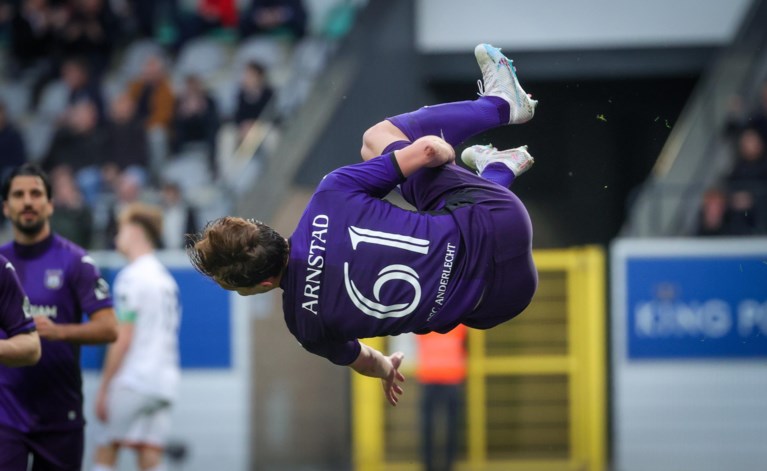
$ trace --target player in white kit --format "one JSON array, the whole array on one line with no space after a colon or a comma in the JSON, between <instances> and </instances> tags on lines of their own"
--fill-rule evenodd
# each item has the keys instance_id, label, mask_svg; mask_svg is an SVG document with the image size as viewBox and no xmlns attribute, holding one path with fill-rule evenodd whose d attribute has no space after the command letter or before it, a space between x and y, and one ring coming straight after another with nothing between
<instances>
[{"instance_id":1,"label":"player in white kit","mask_svg":"<svg viewBox=\"0 0 767 471\"><path fill-rule=\"evenodd\" d=\"M162 214L159 208L141 204L128 205L120 215L118 233L115 240L116 247L130 263L118 273L114 283L114 298L120 324L118 340L108 348L96 405L97 418L104 424L98 435L94 471L113 471L120 447L129 447L136 450L139 469L143 471L158 471L163 469L162 455L171 424L171 407L176 395L179 378L178 330L180 322L180 311L177 283L154 254L162 235Z\"/></svg>"}]
</instances>

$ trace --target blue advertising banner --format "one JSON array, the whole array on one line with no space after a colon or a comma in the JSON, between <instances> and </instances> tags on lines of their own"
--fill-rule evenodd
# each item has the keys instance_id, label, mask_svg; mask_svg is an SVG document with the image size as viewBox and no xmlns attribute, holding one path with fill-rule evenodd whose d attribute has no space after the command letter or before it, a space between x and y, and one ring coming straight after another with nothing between
<instances>
[{"instance_id":1,"label":"blue advertising banner","mask_svg":"<svg viewBox=\"0 0 767 471\"><path fill-rule=\"evenodd\" d=\"M168 267L170 272L178 284L182 314L179 335L180 362L182 368L230 368L232 364L232 352L230 294L208 279L202 276L192 268L184 268ZM84 369L100 369L105 351L104 346L83 346L81 350L81 364ZM102 273L111 286L117 271L113 269L103 268Z\"/></svg>"},{"instance_id":2,"label":"blue advertising banner","mask_svg":"<svg viewBox=\"0 0 767 471\"><path fill-rule=\"evenodd\" d=\"M763 256L746 255L726 256L662 256L626 257L626 307L627 351L629 359L737 358L767 357L767 253Z\"/></svg>"}]
</instances>

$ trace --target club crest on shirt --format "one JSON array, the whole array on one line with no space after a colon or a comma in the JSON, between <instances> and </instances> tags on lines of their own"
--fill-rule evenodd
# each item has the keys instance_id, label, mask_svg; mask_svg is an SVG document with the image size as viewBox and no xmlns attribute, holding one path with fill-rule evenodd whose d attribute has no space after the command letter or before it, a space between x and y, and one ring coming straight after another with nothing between
<instances>
[{"instance_id":1,"label":"club crest on shirt","mask_svg":"<svg viewBox=\"0 0 767 471\"><path fill-rule=\"evenodd\" d=\"M103 300L109 298L109 286L107 282L103 278L99 278L96 283L94 290L94 294L97 300Z\"/></svg>"},{"instance_id":2,"label":"club crest on shirt","mask_svg":"<svg viewBox=\"0 0 767 471\"><path fill-rule=\"evenodd\" d=\"M45 270L45 284L46 288L53 290L59 290L63 285L63 270L57 269Z\"/></svg>"},{"instance_id":3,"label":"club crest on shirt","mask_svg":"<svg viewBox=\"0 0 767 471\"><path fill-rule=\"evenodd\" d=\"M26 319L28 319L32 317L32 307L29 299L26 295L24 298L22 309Z\"/></svg>"}]
</instances>

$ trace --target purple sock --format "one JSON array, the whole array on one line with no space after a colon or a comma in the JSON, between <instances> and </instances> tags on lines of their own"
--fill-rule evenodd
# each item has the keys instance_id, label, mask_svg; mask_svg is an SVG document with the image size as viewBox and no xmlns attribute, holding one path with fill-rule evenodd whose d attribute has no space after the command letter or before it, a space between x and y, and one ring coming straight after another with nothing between
<instances>
[{"instance_id":1,"label":"purple sock","mask_svg":"<svg viewBox=\"0 0 767 471\"><path fill-rule=\"evenodd\" d=\"M501 162L494 162L487 165L483 170L480 176L488 180L496 183L506 188L509 188L515 179L515 175L510 168Z\"/></svg>"},{"instance_id":2,"label":"purple sock","mask_svg":"<svg viewBox=\"0 0 767 471\"><path fill-rule=\"evenodd\" d=\"M509 104L501 98L493 96L484 96L472 101L464 101L423 107L415 111L399 115L388 119L412 141L427 135L434 135L442 137L453 146L457 146L472 136L508 123L510 110Z\"/></svg>"}]
</instances>

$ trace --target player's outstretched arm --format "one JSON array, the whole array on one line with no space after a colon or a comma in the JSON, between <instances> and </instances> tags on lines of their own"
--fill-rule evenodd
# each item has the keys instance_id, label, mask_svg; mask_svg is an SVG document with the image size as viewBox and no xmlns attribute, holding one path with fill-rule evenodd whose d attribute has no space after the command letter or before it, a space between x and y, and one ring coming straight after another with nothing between
<instances>
[{"instance_id":1,"label":"player's outstretched arm","mask_svg":"<svg viewBox=\"0 0 767 471\"><path fill-rule=\"evenodd\" d=\"M399 368L402 362L404 355L400 352L395 353L390 356L386 356L377 350L360 342L361 350L356 360L349 366L357 372L363 375L381 379L384 393L388 401L395 407L399 399L399 396L403 394L403 390L400 384L405 381L405 377L399 372Z\"/></svg>"},{"instance_id":2,"label":"player's outstretched arm","mask_svg":"<svg viewBox=\"0 0 767 471\"><path fill-rule=\"evenodd\" d=\"M37 332L25 332L0 341L0 364L10 367L17 367L34 365L39 361L41 354L41 347L39 337Z\"/></svg>"},{"instance_id":3,"label":"player's outstretched arm","mask_svg":"<svg viewBox=\"0 0 767 471\"><path fill-rule=\"evenodd\" d=\"M422 168L427 167L436 167L455 161L455 151L453 147L441 138L436 136L424 136L406 147L399 150L395 151L395 158L404 177L408 177Z\"/></svg>"}]
</instances>

